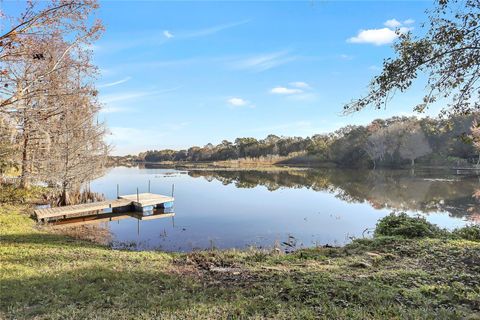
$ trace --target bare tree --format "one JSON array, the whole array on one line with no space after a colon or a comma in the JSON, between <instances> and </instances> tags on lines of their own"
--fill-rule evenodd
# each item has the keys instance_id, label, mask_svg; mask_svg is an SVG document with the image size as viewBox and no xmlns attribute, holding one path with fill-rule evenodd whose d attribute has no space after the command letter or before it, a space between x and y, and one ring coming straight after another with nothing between
<instances>
[{"instance_id":1,"label":"bare tree","mask_svg":"<svg viewBox=\"0 0 480 320\"><path fill-rule=\"evenodd\" d=\"M101 175L103 171L109 149L103 140L106 130L102 124L96 122L96 116L100 107L92 97L85 95L77 95L73 96L66 96L64 102L64 108L59 116L60 120L56 128L59 131L55 139L55 147L51 153L50 170L46 171L51 175L46 179L61 189L60 205L66 205L72 203L69 197L70 193L79 191L83 184Z\"/></svg>"},{"instance_id":2,"label":"bare tree","mask_svg":"<svg viewBox=\"0 0 480 320\"><path fill-rule=\"evenodd\" d=\"M29 2L24 12L18 19L8 18L11 23L11 28L0 35L0 113L14 120L17 128L20 154L22 186L28 187L32 178L50 182L54 186L62 186L63 202L68 202L66 189L80 188L81 184L98 174L96 168L104 165L101 157L107 150L103 140L104 129L102 125L93 123L99 109L95 89L92 82L97 69L91 64L89 45L99 37L103 27L99 21L92 22L89 16L98 6L95 0L65 1L52 0L49 4L38 2ZM60 166L59 155L68 159L68 165ZM88 158L84 153L86 149L91 154ZM85 170L85 162L91 166ZM62 172L63 181L57 174ZM72 168L76 163L78 170Z\"/></svg>"},{"instance_id":3,"label":"bare tree","mask_svg":"<svg viewBox=\"0 0 480 320\"><path fill-rule=\"evenodd\" d=\"M470 129L471 132L469 136L473 145L479 154L477 162L477 167L480 163L480 125L476 119L472 122Z\"/></svg>"},{"instance_id":4,"label":"bare tree","mask_svg":"<svg viewBox=\"0 0 480 320\"><path fill-rule=\"evenodd\" d=\"M424 133L420 125L416 123L411 124L407 124L405 128L404 134L402 136L399 151L402 158L409 159L411 162L411 166L413 167L415 163L415 159L428 154L431 153L432 150Z\"/></svg>"},{"instance_id":5,"label":"bare tree","mask_svg":"<svg viewBox=\"0 0 480 320\"><path fill-rule=\"evenodd\" d=\"M390 156L391 159L394 159L397 152L399 150L402 139L405 132L403 123L399 121L391 123L385 129L386 140L385 145L386 149L385 154Z\"/></svg>"},{"instance_id":6,"label":"bare tree","mask_svg":"<svg viewBox=\"0 0 480 320\"><path fill-rule=\"evenodd\" d=\"M32 95L41 93L32 88L39 83L44 83L47 76L60 70L63 62L70 52L77 48L87 49L92 42L98 38L103 28L99 20L89 23L89 15L99 6L95 0L67 1L52 0L50 4L32 1L28 3L26 8L19 18L4 17L5 21L11 21L11 27L0 32L0 90L0 112L25 99L29 99ZM63 49L62 53L53 57L48 55L45 49L54 44L54 39L62 38L68 44ZM16 73L16 68L24 68L29 76L19 80L19 76L25 73ZM41 67L43 61L51 61L48 68Z\"/></svg>"},{"instance_id":7,"label":"bare tree","mask_svg":"<svg viewBox=\"0 0 480 320\"><path fill-rule=\"evenodd\" d=\"M17 139L18 137L18 133L16 129L16 126L13 120L5 115L0 115L0 173L2 174L9 169L17 167L18 163L17 153L18 149Z\"/></svg>"},{"instance_id":8,"label":"bare tree","mask_svg":"<svg viewBox=\"0 0 480 320\"><path fill-rule=\"evenodd\" d=\"M74 51L65 53L70 44L57 35L39 43L37 38L30 39L24 44L41 49L44 55L44 59L14 59L3 64L9 69L10 81L15 83L15 102L11 103L3 112L16 120L20 136L21 164L21 183L22 187L28 187L32 178L39 175L44 166L42 162L48 160L52 137L52 121L58 121L56 116L62 112L63 108L61 102L64 97L78 95L83 93L80 87L74 89L64 85L71 81L69 74L74 70L79 70L87 80L93 74L95 69L90 65L88 52L84 52L83 48L78 48ZM54 72L47 72L56 68ZM60 61L59 56L63 56ZM41 76L42 80L37 80Z\"/></svg>"},{"instance_id":9,"label":"bare tree","mask_svg":"<svg viewBox=\"0 0 480 320\"><path fill-rule=\"evenodd\" d=\"M365 152L367 153L372 160L374 165L374 169L376 168L376 164L377 160L383 160L384 157L387 151L387 140L386 129L381 128L378 129L368 136L367 141L364 147Z\"/></svg>"}]
</instances>

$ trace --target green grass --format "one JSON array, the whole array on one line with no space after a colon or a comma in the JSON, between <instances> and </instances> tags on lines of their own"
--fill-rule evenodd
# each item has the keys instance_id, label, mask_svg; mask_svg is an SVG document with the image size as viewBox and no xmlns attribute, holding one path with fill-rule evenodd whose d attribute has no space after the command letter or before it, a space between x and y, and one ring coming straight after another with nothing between
<instances>
[{"instance_id":1,"label":"green grass","mask_svg":"<svg viewBox=\"0 0 480 320\"><path fill-rule=\"evenodd\" d=\"M37 201L41 201L43 197L48 195L49 189L47 188L34 186L27 190L25 189L19 188L14 185L2 185L0 188L0 204L23 204L31 202L33 198Z\"/></svg>"},{"instance_id":2,"label":"green grass","mask_svg":"<svg viewBox=\"0 0 480 320\"><path fill-rule=\"evenodd\" d=\"M358 240L344 248L315 248L287 254L254 250L242 251L207 251L185 254L119 251L37 229L34 223L19 205L2 205L0 211L0 319L289 319L480 319L480 243L461 239L444 239L381 237L371 240Z\"/></svg>"}]
</instances>

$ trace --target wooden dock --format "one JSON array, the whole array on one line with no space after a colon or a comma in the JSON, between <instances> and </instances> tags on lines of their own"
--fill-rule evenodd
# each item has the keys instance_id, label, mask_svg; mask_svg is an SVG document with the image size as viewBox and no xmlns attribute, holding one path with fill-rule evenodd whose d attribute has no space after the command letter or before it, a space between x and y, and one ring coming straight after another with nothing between
<instances>
[{"instance_id":1,"label":"wooden dock","mask_svg":"<svg viewBox=\"0 0 480 320\"><path fill-rule=\"evenodd\" d=\"M138 194L121 196L117 199L84 204L50 208L38 209L34 211L38 221L46 221L49 219L65 219L71 217L77 217L83 215L95 214L110 209L117 209L121 211L148 211L163 205L171 205L175 201L173 197L166 196L149 193Z\"/></svg>"},{"instance_id":2,"label":"wooden dock","mask_svg":"<svg viewBox=\"0 0 480 320\"><path fill-rule=\"evenodd\" d=\"M172 197L160 195L149 193L142 193L138 194L133 194L129 195L119 196L119 199L122 199L127 200L134 205L140 207L145 207L152 206L165 203L169 203L174 201L174 198Z\"/></svg>"}]
</instances>

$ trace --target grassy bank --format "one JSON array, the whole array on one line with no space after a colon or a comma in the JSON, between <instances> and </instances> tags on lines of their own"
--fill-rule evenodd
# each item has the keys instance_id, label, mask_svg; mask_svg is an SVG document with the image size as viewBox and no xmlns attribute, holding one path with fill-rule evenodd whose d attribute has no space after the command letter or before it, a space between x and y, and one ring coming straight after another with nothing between
<instances>
[{"instance_id":1,"label":"grassy bank","mask_svg":"<svg viewBox=\"0 0 480 320\"><path fill-rule=\"evenodd\" d=\"M248 251L202 252L186 254L116 251L104 247L39 230L20 205L2 205L0 211L0 304L0 319L221 319L263 318L278 319L385 319L389 318L406 319L480 319L480 242L455 239L424 238L408 239L380 236L372 240L359 240L343 248L315 248L288 254L252 250Z\"/></svg>"}]
</instances>

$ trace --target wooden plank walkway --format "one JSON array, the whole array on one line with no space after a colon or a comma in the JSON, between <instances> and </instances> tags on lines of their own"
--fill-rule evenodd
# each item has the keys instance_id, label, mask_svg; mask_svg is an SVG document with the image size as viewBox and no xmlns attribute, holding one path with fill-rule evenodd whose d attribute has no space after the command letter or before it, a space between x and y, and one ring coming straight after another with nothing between
<instances>
[{"instance_id":1,"label":"wooden plank walkway","mask_svg":"<svg viewBox=\"0 0 480 320\"><path fill-rule=\"evenodd\" d=\"M129 200L132 204L137 205L143 207L161 204L174 201L174 198L172 197L149 193L142 193L140 194L139 194L137 199L137 194L135 194L120 196L119 199L124 199Z\"/></svg>"},{"instance_id":2,"label":"wooden plank walkway","mask_svg":"<svg viewBox=\"0 0 480 320\"><path fill-rule=\"evenodd\" d=\"M65 217L71 215L82 213L85 213L93 211L100 211L105 209L128 206L131 205L131 201L124 199L118 199L114 200L110 200L91 203L59 207L40 209L35 210L34 212L38 220L59 217Z\"/></svg>"},{"instance_id":3,"label":"wooden plank walkway","mask_svg":"<svg viewBox=\"0 0 480 320\"><path fill-rule=\"evenodd\" d=\"M39 221L52 218L68 218L69 216L92 212L100 211L111 208L116 208L132 206L141 207L145 207L152 206L174 201L173 197L166 196L149 193L142 193L137 195L137 194L121 196L117 199L113 200L109 200L91 203L59 207L39 209L34 210L35 215Z\"/></svg>"}]
</instances>

